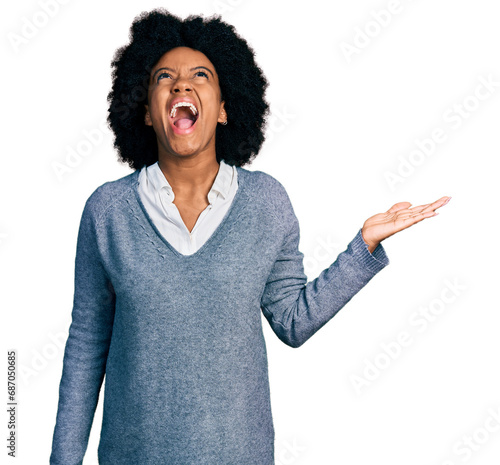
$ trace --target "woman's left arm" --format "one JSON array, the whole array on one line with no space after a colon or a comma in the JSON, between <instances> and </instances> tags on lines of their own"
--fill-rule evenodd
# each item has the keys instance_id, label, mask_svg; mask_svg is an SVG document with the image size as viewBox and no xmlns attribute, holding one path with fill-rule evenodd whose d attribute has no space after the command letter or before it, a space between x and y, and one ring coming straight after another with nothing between
<instances>
[{"instance_id":1,"label":"woman's left arm","mask_svg":"<svg viewBox=\"0 0 500 465\"><path fill-rule=\"evenodd\" d=\"M433 203L409 209L409 202L402 202L394 205L388 212L376 215L368 219L347 247L328 268L322 271L316 279L308 282L303 267L303 253L299 250L300 232L299 223L285 189L281 186L278 196L282 199L277 220L287 224L289 228L276 261L268 278L261 300L261 308L272 329L282 342L294 348L299 347L331 319L342 308L382 269L390 263L381 242L383 239L427 217L434 215L434 210L445 204L447 197Z\"/></svg>"}]
</instances>

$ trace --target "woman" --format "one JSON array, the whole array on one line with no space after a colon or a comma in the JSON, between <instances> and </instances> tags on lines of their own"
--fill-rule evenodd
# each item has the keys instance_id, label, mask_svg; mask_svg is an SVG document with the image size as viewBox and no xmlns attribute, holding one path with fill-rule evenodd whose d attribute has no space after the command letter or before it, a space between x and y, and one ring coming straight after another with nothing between
<instances>
[{"instance_id":1,"label":"woman","mask_svg":"<svg viewBox=\"0 0 500 465\"><path fill-rule=\"evenodd\" d=\"M284 186L268 174L243 168L258 152L264 139L263 129L269 108L263 97L267 83L248 44L218 18L190 17L183 21L160 8L135 19L130 44L116 51L109 120L120 156L135 172L97 188L87 200L80 225L75 266L75 294L71 325L65 350L57 417L50 464L78 465L82 463L103 378L106 373L103 419L98 453L101 464L214 464L274 464L274 431L271 411L266 348L261 325L261 310L276 335L290 347L299 347L334 316L370 279L389 263L380 241L426 218L450 199L445 197L433 203L412 208L407 201L396 204L386 212L370 217L335 262L309 283L303 269L303 255L299 250L299 225Z\"/></svg>"}]
</instances>

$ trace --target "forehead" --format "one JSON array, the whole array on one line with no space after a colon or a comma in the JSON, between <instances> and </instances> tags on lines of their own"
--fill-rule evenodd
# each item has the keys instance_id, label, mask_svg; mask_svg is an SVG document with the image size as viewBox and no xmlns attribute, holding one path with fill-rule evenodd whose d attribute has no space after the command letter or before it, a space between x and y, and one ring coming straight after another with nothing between
<instances>
[{"instance_id":1,"label":"forehead","mask_svg":"<svg viewBox=\"0 0 500 465\"><path fill-rule=\"evenodd\" d=\"M199 66L201 65L209 67L215 72L215 68L206 55L199 51L188 47L176 47L163 54L156 64L155 68L162 66L178 67L189 66Z\"/></svg>"}]
</instances>

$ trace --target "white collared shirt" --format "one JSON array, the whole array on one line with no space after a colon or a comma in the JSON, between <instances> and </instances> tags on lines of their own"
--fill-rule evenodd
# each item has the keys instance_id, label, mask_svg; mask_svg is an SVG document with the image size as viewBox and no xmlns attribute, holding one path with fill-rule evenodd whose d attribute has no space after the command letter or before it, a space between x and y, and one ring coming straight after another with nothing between
<instances>
[{"instance_id":1,"label":"white collared shirt","mask_svg":"<svg viewBox=\"0 0 500 465\"><path fill-rule=\"evenodd\" d=\"M223 219L229 208L236 193L238 187L236 167L226 164L222 159L219 164L219 170L208 196L209 205L200 214L192 231L190 232L183 221L177 207L173 202L175 195L171 187L157 162L149 166L144 166L141 170L138 178L139 184L138 189L140 197L146 209L154 224L165 239L180 253L184 255L189 255L194 253L207 241Z\"/></svg>"}]
</instances>

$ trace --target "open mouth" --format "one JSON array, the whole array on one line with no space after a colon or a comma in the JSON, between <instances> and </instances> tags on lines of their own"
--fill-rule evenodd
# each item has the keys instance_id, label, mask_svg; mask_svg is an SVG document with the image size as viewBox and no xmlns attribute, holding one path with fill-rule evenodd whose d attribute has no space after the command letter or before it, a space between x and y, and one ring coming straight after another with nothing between
<instances>
[{"instance_id":1,"label":"open mouth","mask_svg":"<svg viewBox=\"0 0 500 465\"><path fill-rule=\"evenodd\" d=\"M177 128L181 130L186 130L194 126L199 116L198 110L192 103L188 102L179 102L172 107L170 114L170 118L173 125Z\"/></svg>"}]
</instances>

